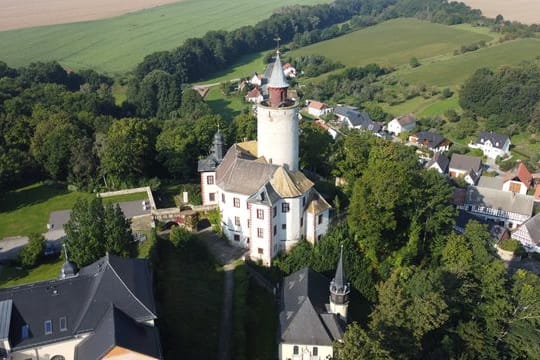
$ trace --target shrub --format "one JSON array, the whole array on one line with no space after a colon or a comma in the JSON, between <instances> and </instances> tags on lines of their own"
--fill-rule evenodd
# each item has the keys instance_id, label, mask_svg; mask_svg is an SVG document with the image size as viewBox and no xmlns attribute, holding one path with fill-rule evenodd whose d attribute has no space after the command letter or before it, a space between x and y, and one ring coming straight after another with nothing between
<instances>
[{"instance_id":1,"label":"shrub","mask_svg":"<svg viewBox=\"0 0 540 360\"><path fill-rule=\"evenodd\" d=\"M193 240L193 234L186 229L182 227L175 227L171 230L169 238L172 244L177 248L182 248L192 240Z\"/></svg>"},{"instance_id":2,"label":"shrub","mask_svg":"<svg viewBox=\"0 0 540 360\"><path fill-rule=\"evenodd\" d=\"M515 255L520 256L524 255L526 253L521 244L519 241L512 239L504 239L499 242L499 247L503 250L513 252Z\"/></svg>"},{"instance_id":3,"label":"shrub","mask_svg":"<svg viewBox=\"0 0 540 360\"><path fill-rule=\"evenodd\" d=\"M409 62L409 65L413 68L415 68L421 65L421 64L417 58L416 57L412 57Z\"/></svg>"},{"instance_id":4,"label":"shrub","mask_svg":"<svg viewBox=\"0 0 540 360\"><path fill-rule=\"evenodd\" d=\"M28 244L24 246L19 255L19 259L22 266L27 268L36 266L38 262L41 258L45 249L45 239L42 235L35 233L30 235Z\"/></svg>"}]
</instances>

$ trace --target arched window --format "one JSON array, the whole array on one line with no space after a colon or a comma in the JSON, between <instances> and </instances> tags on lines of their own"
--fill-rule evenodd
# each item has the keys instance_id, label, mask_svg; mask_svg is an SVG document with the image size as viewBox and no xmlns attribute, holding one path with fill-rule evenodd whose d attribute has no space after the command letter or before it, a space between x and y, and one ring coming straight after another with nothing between
<instances>
[{"instance_id":1,"label":"arched window","mask_svg":"<svg viewBox=\"0 0 540 360\"><path fill-rule=\"evenodd\" d=\"M56 355L52 357L51 356L50 360L65 360L65 357L61 355Z\"/></svg>"}]
</instances>

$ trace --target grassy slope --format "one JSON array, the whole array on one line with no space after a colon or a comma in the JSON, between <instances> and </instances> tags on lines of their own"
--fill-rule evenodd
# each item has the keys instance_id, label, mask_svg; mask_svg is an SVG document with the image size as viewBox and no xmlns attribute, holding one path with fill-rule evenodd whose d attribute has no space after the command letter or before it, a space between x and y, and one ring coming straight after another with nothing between
<instances>
[{"instance_id":1,"label":"grassy slope","mask_svg":"<svg viewBox=\"0 0 540 360\"><path fill-rule=\"evenodd\" d=\"M129 71L148 54L177 47L187 38L201 36L209 30L230 30L254 23L268 17L274 9L291 4L314 4L326 0L230 0L225 3L219 0L187 0L182 2L141 11L110 19L0 32L0 58L12 66L20 66L35 61L58 60L65 66L76 69L85 68L93 68L102 72L115 73Z\"/></svg>"},{"instance_id":2,"label":"grassy slope","mask_svg":"<svg viewBox=\"0 0 540 360\"><path fill-rule=\"evenodd\" d=\"M58 210L70 209L79 197L92 198L92 194L76 192L69 192L63 188L52 185L46 185L42 183L38 183L33 185L13 191L9 192L0 198L0 240L6 236L25 235L34 232L42 233L46 231L46 226L50 212Z\"/></svg>"},{"instance_id":3,"label":"grassy slope","mask_svg":"<svg viewBox=\"0 0 540 360\"><path fill-rule=\"evenodd\" d=\"M0 288L10 287L41 281L56 279L59 275L60 269L63 263L63 259L61 256L57 258L50 258L45 260L44 263L32 269L27 270L25 269L9 266L4 266L0 273Z\"/></svg>"},{"instance_id":4,"label":"grassy slope","mask_svg":"<svg viewBox=\"0 0 540 360\"><path fill-rule=\"evenodd\" d=\"M540 53L540 40L536 39L520 39L457 56L452 56L442 60L426 64L414 69L410 69L398 71L394 76L413 82L421 82L428 85L445 86L455 86L461 84L477 69L483 67L488 67L495 68L502 65L513 64L517 64L525 60L534 60Z\"/></svg>"},{"instance_id":5,"label":"grassy slope","mask_svg":"<svg viewBox=\"0 0 540 360\"><path fill-rule=\"evenodd\" d=\"M449 53L463 45L477 42L481 40L490 41L493 37L463 29L412 19L395 19L333 39L308 46L292 52L293 57L303 55L320 54L349 66L358 66L373 63L388 66L395 66L408 63L411 57L426 58Z\"/></svg>"}]
</instances>

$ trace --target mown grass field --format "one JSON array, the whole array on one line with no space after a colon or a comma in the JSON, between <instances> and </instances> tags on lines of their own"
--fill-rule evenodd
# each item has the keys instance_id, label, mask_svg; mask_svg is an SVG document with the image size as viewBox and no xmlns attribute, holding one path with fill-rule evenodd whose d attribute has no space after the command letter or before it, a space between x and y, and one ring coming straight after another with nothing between
<instances>
[{"instance_id":1,"label":"mown grass field","mask_svg":"<svg viewBox=\"0 0 540 360\"><path fill-rule=\"evenodd\" d=\"M394 76L411 82L422 83L429 85L444 86L456 86L461 84L476 70L482 67L496 68L503 65L515 65L527 60L531 61L535 61L540 54L540 39L520 39L504 43L457 56L453 56L437 61L424 64L414 69L404 69L395 73Z\"/></svg>"},{"instance_id":2,"label":"mown grass field","mask_svg":"<svg viewBox=\"0 0 540 360\"><path fill-rule=\"evenodd\" d=\"M0 60L7 62L11 66L21 66L36 61L58 60L64 66L75 69L90 68L112 74L129 71L147 55L153 52L175 48L188 38L201 36L211 30L230 30L255 23L269 16L273 10L283 6L295 4L313 4L323 2L328 0L231 0L224 2L217 0L187 0L182 2L145 10L109 19L0 32Z\"/></svg>"},{"instance_id":3,"label":"mown grass field","mask_svg":"<svg viewBox=\"0 0 540 360\"><path fill-rule=\"evenodd\" d=\"M428 58L444 54L451 53L462 46L483 40L490 41L494 37L466 29L442 25L414 19L395 19L333 39L314 44L291 52L291 56L295 57L303 55L323 55L333 60L338 61L347 66L359 66L374 63L386 66L396 66L408 63L411 57L415 57L419 59Z\"/></svg>"},{"instance_id":4,"label":"mown grass field","mask_svg":"<svg viewBox=\"0 0 540 360\"><path fill-rule=\"evenodd\" d=\"M52 280L57 278L60 272L60 270L64 261L62 256L57 257L52 257L44 259L43 263L36 267L31 269L27 269L11 266L4 266L0 272L0 288L5 288L41 281Z\"/></svg>"}]
</instances>

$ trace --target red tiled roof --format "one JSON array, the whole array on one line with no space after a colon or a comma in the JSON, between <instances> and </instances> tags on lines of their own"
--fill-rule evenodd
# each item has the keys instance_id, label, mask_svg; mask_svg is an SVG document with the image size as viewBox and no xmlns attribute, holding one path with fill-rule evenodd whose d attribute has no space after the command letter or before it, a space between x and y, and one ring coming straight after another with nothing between
<instances>
[{"instance_id":1,"label":"red tiled roof","mask_svg":"<svg viewBox=\"0 0 540 360\"><path fill-rule=\"evenodd\" d=\"M403 125L407 125L415 122L417 120L411 115L404 115L406 116L402 116L398 118L397 119L398 123L403 126Z\"/></svg>"},{"instance_id":2,"label":"red tiled roof","mask_svg":"<svg viewBox=\"0 0 540 360\"><path fill-rule=\"evenodd\" d=\"M261 96L261 94L258 88L256 87L247 93L246 97L251 98L253 98Z\"/></svg>"},{"instance_id":3,"label":"red tiled roof","mask_svg":"<svg viewBox=\"0 0 540 360\"><path fill-rule=\"evenodd\" d=\"M505 181L515 179L517 178L521 182L526 185L527 188L530 188L532 181L533 177L529 170L527 168L523 163L520 163L517 168L510 172L510 171L506 173L505 177Z\"/></svg>"},{"instance_id":4,"label":"red tiled roof","mask_svg":"<svg viewBox=\"0 0 540 360\"><path fill-rule=\"evenodd\" d=\"M318 109L316 110L321 110L327 107L327 105L321 102L317 101L310 101L309 106L311 108Z\"/></svg>"}]
</instances>

